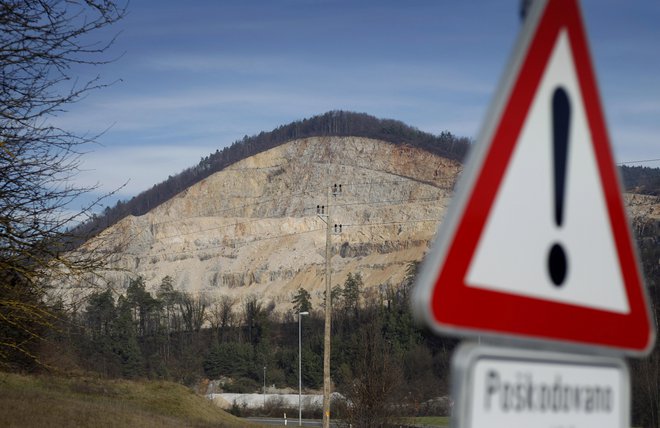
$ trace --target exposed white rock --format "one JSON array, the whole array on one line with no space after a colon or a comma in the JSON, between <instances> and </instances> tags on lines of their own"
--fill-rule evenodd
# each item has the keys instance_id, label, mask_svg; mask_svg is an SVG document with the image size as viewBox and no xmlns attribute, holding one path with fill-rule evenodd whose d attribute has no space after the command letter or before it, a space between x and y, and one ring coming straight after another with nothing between
<instances>
[{"instance_id":1,"label":"exposed white rock","mask_svg":"<svg viewBox=\"0 0 660 428\"><path fill-rule=\"evenodd\" d=\"M149 289L155 290L165 276L172 276L176 289L215 296L229 295L238 299L251 295L274 302L280 312L289 309L292 296L300 286L310 291L316 308L323 297L326 226L316 210L330 205L332 225L342 224L342 234L332 235L332 284L343 284L349 272L362 274L367 292L375 292L381 284L400 284L408 264L423 257L445 212L461 167L459 163L412 147L359 137L316 137L293 141L243 160L205 179L141 217L129 217L103 232L92 245L101 245L110 251L121 249L111 265L116 271L107 271L106 278L120 290L126 287L130 277L143 276ZM658 198L638 195L626 195L632 218L659 218ZM335 183L343 185L341 195L328 197L328 187Z\"/></svg>"},{"instance_id":2,"label":"exposed white rock","mask_svg":"<svg viewBox=\"0 0 660 428\"><path fill-rule=\"evenodd\" d=\"M108 249L123 248L111 266L122 271L108 271L105 276L119 289L126 287L129 278L142 274L149 289L156 289L166 275L172 277L176 288L195 293L206 293L212 296L228 295L238 298L253 294L264 300L273 301L279 310L287 310L294 292L301 286L310 292L317 306L323 296L326 224L317 214L317 207L330 205L332 226L342 224L342 234L332 235L332 284L342 284L349 272L361 272L367 290L387 283L396 284L401 281L408 263L421 259L448 204L461 165L457 162L436 156L422 150L371 139L354 137L317 137L293 141L243 160L200 182L141 217L128 217L102 233L97 239ZM328 187L335 183L343 185L341 195L328 197Z\"/></svg>"}]
</instances>

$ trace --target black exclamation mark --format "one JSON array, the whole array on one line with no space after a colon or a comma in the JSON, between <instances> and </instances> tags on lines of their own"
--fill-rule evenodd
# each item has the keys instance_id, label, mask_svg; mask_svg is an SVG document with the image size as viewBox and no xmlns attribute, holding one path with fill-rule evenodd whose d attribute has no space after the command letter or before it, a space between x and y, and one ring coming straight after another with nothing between
<instances>
[{"instance_id":1,"label":"black exclamation mark","mask_svg":"<svg viewBox=\"0 0 660 428\"><path fill-rule=\"evenodd\" d=\"M552 102L553 151L554 155L554 192L555 222L557 227L561 227L563 222L566 176L566 169L568 150L568 138L570 122L570 102L567 93L562 87L558 87L554 92ZM550 276L555 286L559 287L563 284L567 274L568 266L568 261L563 247L558 243L554 243L550 250L548 261L548 267Z\"/></svg>"}]
</instances>

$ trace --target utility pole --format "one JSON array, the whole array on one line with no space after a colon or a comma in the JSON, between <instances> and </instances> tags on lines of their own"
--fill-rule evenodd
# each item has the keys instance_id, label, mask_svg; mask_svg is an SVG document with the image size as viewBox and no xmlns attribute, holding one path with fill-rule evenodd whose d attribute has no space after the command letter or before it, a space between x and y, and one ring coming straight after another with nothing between
<instances>
[{"instance_id":1,"label":"utility pole","mask_svg":"<svg viewBox=\"0 0 660 428\"><path fill-rule=\"evenodd\" d=\"M332 304L331 293L331 253L332 249L331 240L331 217L330 200L331 188L328 186L327 197L326 246L325 257L326 261L325 272L326 292L325 301L325 318L324 341L323 379L323 428L330 428L330 398L331 390L330 367L331 345L331 308Z\"/></svg>"},{"instance_id":2,"label":"utility pole","mask_svg":"<svg viewBox=\"0 0 660 428\"><path fill-rule=\"evenodd\" d=\"M302 408L301 404L302 384L302 366L301 343L301 316L305 315L309 315L309 312L305 311L306 312L298 312L298 320L299 328L298 343L299 347L298 360L299 389L299 421L298 425L302 427Z\"/></svg>"},{"instance_id":3,"label":"utility pole","mask_svg":"<svg viewBox=\"0 0 660 428\"><path fill-rule=\"evenodd\" d=\"M331 346L331 311L332 301L331 294L332 290L331 283L331 265L332 249L331 236L332 232L331 211L330 203L331 197L335 197L342 192L342 186L335 184L327 189L327 193L325 210L321 209L317 206L317 213L322 220L326 222L325 280L325 318L324 341L323 376L323 428L330 428L330 401L331 387L330 368Z\"/></svg>"}]
</instances>

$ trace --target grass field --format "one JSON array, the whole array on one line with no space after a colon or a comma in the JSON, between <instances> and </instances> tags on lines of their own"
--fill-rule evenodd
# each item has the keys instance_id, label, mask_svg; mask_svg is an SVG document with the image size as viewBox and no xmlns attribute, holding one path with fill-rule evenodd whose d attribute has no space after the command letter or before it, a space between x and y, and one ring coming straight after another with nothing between
<instances>
[{"instance_id":1,"label":"grass field","mask_svg":"<svg viewBox=\"0 0 660 428\"><path fill-rule=\"evenodd\" d=\"M450 419L449 417L441 416L426 416L424 417L417 417L406 419L406 423L409 423L418 426L441 427L448 427Z\"/></svg>"},{"instance_id":2,"label":"grass field","mask_svg":"<svg viewBox=\"0 0 660 428\"><path fill-rule=\"evenodd\" d=\"M88 377L27 376L0 372L0 427L37 427L152 427L156 428L193 427L238 427L249 426L256 427L223 411L208 401L181 385L168 382L146 381L105 380Z\"/></svg>"}]
</instances>

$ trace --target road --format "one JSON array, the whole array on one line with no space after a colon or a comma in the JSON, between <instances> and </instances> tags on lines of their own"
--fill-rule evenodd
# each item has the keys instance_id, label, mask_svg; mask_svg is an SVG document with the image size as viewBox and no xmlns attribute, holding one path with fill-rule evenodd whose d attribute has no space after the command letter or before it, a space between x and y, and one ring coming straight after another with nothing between
<instances>
[{"instance_id":1,"label":"road","mask_svg":"<svg viewBox=\"0 0 660 428\"><path fill-rule=\"evenodd\" d=\"M244 418L250 421L265 425L281 426L285 426L284 418L272 418L252 417ZM302 426L309 427L322 427L322 420L318 420L302 419ZM298 418L297 417L293 418L288 418L286 426L296 427L300 425L298 425ZM330 427L338 427L339 425L335 422L331 420Z\"/></svg>"}]
</instances>

